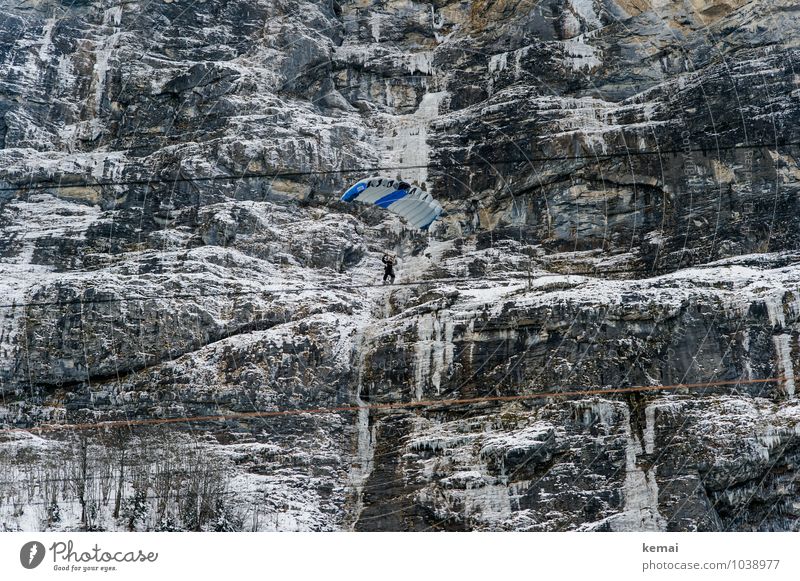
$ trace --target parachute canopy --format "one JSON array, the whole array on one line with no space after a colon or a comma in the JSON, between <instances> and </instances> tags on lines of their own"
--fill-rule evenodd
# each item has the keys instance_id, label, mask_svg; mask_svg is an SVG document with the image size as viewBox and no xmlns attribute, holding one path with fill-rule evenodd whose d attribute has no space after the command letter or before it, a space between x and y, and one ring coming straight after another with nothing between
<instances>
[{"instance_id":1,"label":"parachute canopy","mask_svg":"<svg viewBox=\"0 0 800 581\"><path fill-rule=\"evenodd\" d=\"M442 213L442 207L430 194L418 188L400 180L382 177L374 177L361 180L349 188L340 200L349 202L355 200L362 203L379 206L399 215L415 227L425 230Z\"/></svg>"}]
</instances>

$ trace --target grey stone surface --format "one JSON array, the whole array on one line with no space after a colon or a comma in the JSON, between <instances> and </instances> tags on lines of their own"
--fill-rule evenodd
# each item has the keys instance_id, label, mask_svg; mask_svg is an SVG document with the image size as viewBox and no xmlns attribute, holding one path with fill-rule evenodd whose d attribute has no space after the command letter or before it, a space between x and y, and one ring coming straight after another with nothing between
<instances>
[{"instance_id":1,"label":"grey stone surface","mask_svg":"<svg viewBox=\"0 0 800 581\"><path fill-rule=\"evenodd\" d=\"M798 8L793 1L694 0L690 2L619 0L332 1L74 2L40 1L0 7L0 464L0 523L5 530L703 530L797 530L800 501L797 479L799 423L794 374L800 355L798 229ZM415 232L384 211L336 201L344 188L373 167L394 168L435 195L446 211L429 233ZM387 249L399 254L397 287L380 286L380 255ZM506 397L477 403L387 408L386 403ZM544 397L550 393L638 387L648 391ZM130 429L89 427L107 420L137 422ZM81 428L37 431L52 424Z\"/></svg>"}]
</instances>

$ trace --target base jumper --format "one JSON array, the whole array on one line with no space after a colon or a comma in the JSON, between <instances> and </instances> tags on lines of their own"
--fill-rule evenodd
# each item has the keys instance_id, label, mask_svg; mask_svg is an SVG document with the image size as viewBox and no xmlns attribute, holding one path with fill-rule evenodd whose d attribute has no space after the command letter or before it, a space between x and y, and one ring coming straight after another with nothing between
<instances>
[{"instance_id":1,"label":"base jumper","mask_svg":"<svg viewBox=\"0 0 800 581\"><path fill-rule=\"evenodd\" d=\"M382 261L384 265L384 272L383 279L384 285L389 278L391 284L393 284L395 280L394 266L396 261L395 257L388 254L383 254Z\"/></svg>"}]
</instances>

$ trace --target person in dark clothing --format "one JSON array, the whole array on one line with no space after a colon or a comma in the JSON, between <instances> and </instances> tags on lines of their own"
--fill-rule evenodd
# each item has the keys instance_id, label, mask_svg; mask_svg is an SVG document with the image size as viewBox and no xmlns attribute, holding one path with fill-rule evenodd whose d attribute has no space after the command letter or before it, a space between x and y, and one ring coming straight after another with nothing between
<instances>
[{"instance_id":1,"label":"person in dark clothing","mask_svg":"<svg viewBox=\"0 0 800 581\"><path fill-rule=\"evenodd\" d=\"M390 279L390 284L394 284L395 278L394 267L396 260L394 256L387 254L383 254L382 261L384 265L384 272L383 281L385 285L387 279Z\"/></svg>"}]
</instances>

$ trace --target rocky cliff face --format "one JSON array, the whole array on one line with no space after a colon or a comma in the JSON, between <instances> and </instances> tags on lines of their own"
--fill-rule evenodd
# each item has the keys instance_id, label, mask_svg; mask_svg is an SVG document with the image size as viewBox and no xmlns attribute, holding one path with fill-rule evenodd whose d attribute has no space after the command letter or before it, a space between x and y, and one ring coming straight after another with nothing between
<instances>
[{"instance_id":1,"label":"rocky cliff face","mask_svg":"<svg viewBox=\"0 0 800 581\"><path fill-rule=\"evenodd\" d=\"M270 0L125 2L39 0L0 8L0 466L0 522L6 530L798 530L799 411L793 370L800 361L800 281L798 198L798 6L791 0L684 0L274 1ZM446 209L429 234L413 231L388 212L336 202L345 186L377 170L425 185ZM379 257L384 248L399 253L399 286L381 287Z\"/></svg>"}]
</instances>

